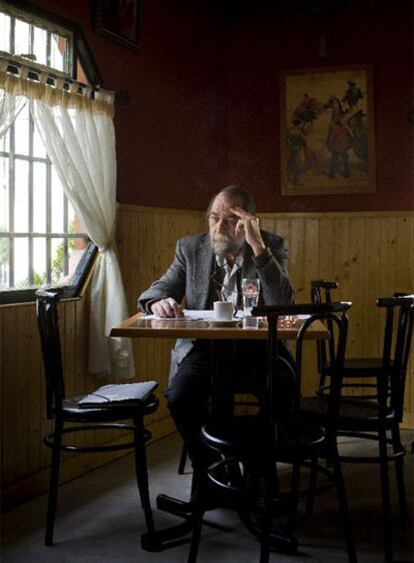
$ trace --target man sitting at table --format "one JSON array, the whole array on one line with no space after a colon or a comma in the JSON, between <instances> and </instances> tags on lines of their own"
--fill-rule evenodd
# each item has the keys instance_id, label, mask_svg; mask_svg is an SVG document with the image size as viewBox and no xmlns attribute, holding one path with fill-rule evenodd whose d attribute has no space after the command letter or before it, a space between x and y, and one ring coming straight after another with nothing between
<instances>
[{"instance_id":1,"label":"man sitting at table","mask_svg":"<svg viewBox=\"0 0 414 563\"><path fill-rule=\"evenodd\" d=\"M258 277L260 281L260 291L259 304L271 305L293 303L294 293L286 266L288 252L286 242L279 236L260 230L253 196L246 190L236 186L228 186L213 197L207 211L210 232L186 237L178 241L174 260L167 272L139 297L139 305L142 310L163 317L182 317L181 301L185 299L185 308L199 310L212 309L214 301L230 299L236 292L240 295L241 279ZM210 342L205 340L178 339L172 353L169 385L165 393L169 410L187 446L193 465L205 462L206 456L200 440L200 429L207 416L210 391ZM260 387L266 372L266 341L244 340L228 346L235 346L231 368L237 371L238 385L260 397ZM290 369L282 370L278 379L280 387L278 409L285 409L294 395L294 383ZM288 362L292 362L290 354L282 344L282 353Z\"/></svg>"}]
</instances>

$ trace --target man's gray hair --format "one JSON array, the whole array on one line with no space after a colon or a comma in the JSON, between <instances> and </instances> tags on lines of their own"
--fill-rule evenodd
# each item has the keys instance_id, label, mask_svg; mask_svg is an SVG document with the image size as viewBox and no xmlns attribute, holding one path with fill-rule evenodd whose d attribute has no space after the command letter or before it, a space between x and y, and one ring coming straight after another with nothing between
<instances>
[{"instance_id":1,"label":"man's gray hair","mask_svg":"<svg viewBox=\"0 0 414 563\"><path fill-rule=\"evenodd\" d=\"M217 193L213 195L210 201L209 205L207 209L207 217L210 214L213 203L215 199L218 195L223 194L230 200L237 199L241 200L241 207L249 213L256 215L256 205L253 197L247 189L235 185L231 185L224 188Z\"/></svg>"}]
</instances>

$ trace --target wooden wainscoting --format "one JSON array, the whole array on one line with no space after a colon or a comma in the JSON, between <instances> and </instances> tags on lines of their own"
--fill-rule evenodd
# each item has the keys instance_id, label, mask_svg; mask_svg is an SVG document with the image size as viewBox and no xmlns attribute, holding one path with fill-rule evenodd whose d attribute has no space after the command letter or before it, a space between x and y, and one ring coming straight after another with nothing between
<instances>
[{"instance_id":1,"label":"wooden wainscoting","mask_svg":"<svg viewBox=\"0 0 414 563\"><path fill-rule=\"evenodd\" d=\"M0 350L1 406L2 500L3 507L7 507L47 489L48 468L50 463L50 450L42 444L42 436L52 428L45 414L45 389L42 360L34 306L34 302L16 305L4 305L0 307ZM65 369L67 394L81 392L94 384L86 374L87 356L87 326L86 297L80 299L64 301L59 306L60 323L62 336L62 358ZM63 477L67 469L62 468Z\"/></svg>"},{"instance_id":2,"label":"wooden wainscoting","mask_svg":"<svg viewBox=\"0 0 414 563\"><path fill-rule=\"evenodd\" d=\"M311 279L322 277L336 280L341 284L336 297L354 301L350 317L349 354L380 354L382 331L382 318L375 306L375 298L392 294L395 290L414 291L414 219L412 213L387 213L261 214L262 227L286 237L290 247L289 269L297 292L297 302L309 300L309 284ZM44 413L44 386L40 350L33 304L0 306L0 364L2 427L2 499L6 508L47 489L50 451L42 444L42 435L50 428ZM119 212L117 239L121 266L124 278L130 315L135 311L138 294L165 271L173 258L176 240L185 235L203 231L206 227L204 213L121 205ZM68 393L80 393L94 387L97 379L87 374L88 294L80 299L61 302L60 311L64 365ZM160 382L160 396L167 383L171 342L144 339L134 342L136 380L154 378ZM66 457L62 469L62 479L68 479L87 471L108 460L101 455ZM161 407L148 422L154 438L173 432L174 428L161 397ZM412 354L407 377L405 424L414 426L414 363ZM304 391L309 392L317 380L315 375L307 381ZM314 356L313 346L309 344L308 357Z\"/></svg>"}]
</instances>

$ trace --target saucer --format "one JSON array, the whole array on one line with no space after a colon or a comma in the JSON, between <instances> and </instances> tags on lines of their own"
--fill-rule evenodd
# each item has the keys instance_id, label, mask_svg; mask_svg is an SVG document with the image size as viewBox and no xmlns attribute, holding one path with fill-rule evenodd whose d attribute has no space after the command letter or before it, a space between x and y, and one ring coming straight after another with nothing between
<instances>
[{"instance_id":1,"label":"saucer","mask_svg":"<svg viewBox=\"0 0 414 563\"><path fill-rule=\"evenodd\" d=\"M211 327L235 327L240 323L241 319L234 319L226 321L226 320L217 321L209 318L208 322Z\"/></svg>"}]
</instances>

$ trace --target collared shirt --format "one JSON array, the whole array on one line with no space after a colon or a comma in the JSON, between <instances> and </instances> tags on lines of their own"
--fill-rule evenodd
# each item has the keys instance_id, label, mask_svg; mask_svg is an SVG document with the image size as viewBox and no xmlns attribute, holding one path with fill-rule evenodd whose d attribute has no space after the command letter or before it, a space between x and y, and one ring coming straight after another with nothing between
<instances>
[{"instance_id":1,"label":"collared shirt","mask_svg":"<svg viewBox=\"0 0 414 563\"><path fill-rule=\"evenodd\" d=\"M222 280L222 285L220 291L220 293L222 300L229 300L233 301L234 305L237 305L240 283L239 281L242 267L244 262L244 253L240 253L235 259L233 263L231 264L225 259L216 256L216 264L224 273Z\"/></svg>"}]
</instances>

